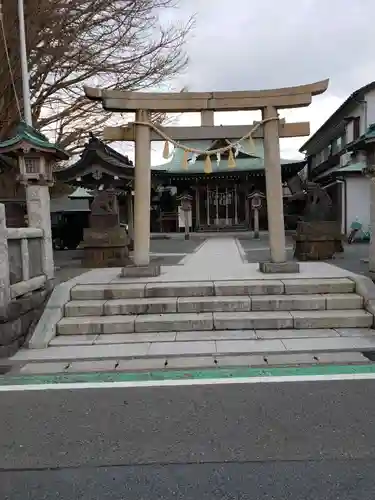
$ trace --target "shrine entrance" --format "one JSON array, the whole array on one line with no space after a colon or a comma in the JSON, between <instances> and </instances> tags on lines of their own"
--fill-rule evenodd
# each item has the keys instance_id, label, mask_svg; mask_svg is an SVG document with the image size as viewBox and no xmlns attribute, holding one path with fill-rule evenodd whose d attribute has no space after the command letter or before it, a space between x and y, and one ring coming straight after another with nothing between
<instances>
[{"instance_id":1,"label":"shrine entrance","mask_svg":"<svg viewBox=\"0 0 375 500\"><path fill-rule=\"evenodd\" d=\"M181 163L183 170L189 170L189 155L194 154L194 161L200 156L204 157L204 174L210 176L214 174L211 157L220 164L222 155L225 155L228 169L236 169L236 155L240 154L240 146L247 141L250 145L256 134L263 139L263 157L265 169L267 212L271 262L261 263L259 269L263 272L298 272L298 262L287 262L284 217L282 178L279 137L294 137L309 134L309 123L287 124L280 118L278 110L309 106L313 97L327 91L328 79L308 85L258 91L158 93L136 92L85 87L85 94L91 100L100 101L106 111L135 112L135 122L123 127L109 127L103 133L107 141L135 141L134 226L134 263L136 267L147 268L150 264L150 224L151 192L151 140L165 140L163 157L169 158L169 143L182 151ZM217 185L213 189L210 184L206 194L206 203L200 204L199 215L203 211L209 226L219 226L224 223L232 224L236 219L235 205L239 209L238 197ZM248 110L261 110L262 120L250 126L214 126L214 111L246 111ZM164 127L152 122L152 113L180 113L183 112L201 112L202 127ZM227 144L209 149L182 143L184 141L211 140L225 139Z\"/></svg>"},{"instance_id":2,"label":"shrine entrance","mask_svg":"<svg viewBox=\"0 0 375 500\"><path fill-rule=\"evenodd\" d=\"M208 188L205 206L206 210L207 225L211 227L217 227L217 228L234 225L234 197L232 192L226 188L216 186L216 188Z\"/></svg>"}]
</instances>

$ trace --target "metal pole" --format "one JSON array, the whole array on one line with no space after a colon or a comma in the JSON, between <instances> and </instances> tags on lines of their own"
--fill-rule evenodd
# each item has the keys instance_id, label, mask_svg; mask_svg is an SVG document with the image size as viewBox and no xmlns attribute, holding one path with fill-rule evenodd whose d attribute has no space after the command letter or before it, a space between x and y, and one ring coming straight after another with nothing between
<instances>
[{"instance_id":1,"label":"metal pole","mask_svg":"<svg viewBox=\"0 0 375 500\"><path fill-rule=\"evenodd\" d=\"M30 97L29 76L27 58L27 53L26 40L25 29L24 6L24 0L18 0L18 10L19 26L20 48L21 73L22 77L23 99L24 118L27 125L32 126L32 121L31 104Z\"/></svg>"}]
</instances>

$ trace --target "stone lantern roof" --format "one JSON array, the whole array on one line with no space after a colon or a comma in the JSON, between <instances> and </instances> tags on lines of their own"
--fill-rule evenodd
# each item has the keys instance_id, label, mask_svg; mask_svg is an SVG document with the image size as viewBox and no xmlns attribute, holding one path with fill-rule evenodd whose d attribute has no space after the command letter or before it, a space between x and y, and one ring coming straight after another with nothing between
<instances>
[{"instance_id":1,"label":"stone lantern roof","mask_svg":"<svg viewBox=\"0 0 375 500\"><path fill-rule=\"evenodd\" d=\"M21 121L17 127L14 135L10 139L0 142L0 154L6 154L10 156L23 149L26 147L38 151L52 154L57 160L67 160L69 157L68 153L54 144L51 143L46 136L34 128Z\"/></svg>"}]
</instances>

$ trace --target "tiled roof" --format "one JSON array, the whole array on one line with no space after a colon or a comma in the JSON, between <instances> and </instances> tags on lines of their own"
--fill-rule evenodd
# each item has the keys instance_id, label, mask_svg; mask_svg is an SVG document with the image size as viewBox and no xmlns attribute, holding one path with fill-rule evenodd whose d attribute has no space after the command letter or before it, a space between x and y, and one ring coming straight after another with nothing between
<instances>
[{"instance_id":1,"label":"tiled roof","mask_svg":"<svg viewBox=\"0 0 375 500\"><path fill-rule=\"evenodd\" d=\"M54 144L50 143L47 137L32 127L23 122L20 122L16 130L16 134L12 137L6 141L0 142L0 150L8 150L11 148L16 147L18 143L26 142L38 149L50 150L54 152L61 159L67 159L69 156L65 151Z\"/></svg>"},{"instance_id":2,"label":"tiled roof","mask_svg":"<svg viewBox=\"0 0 375 500\"><path fill-rule=\"evenodd\" d=\"M255 151L251 153L247 152L247 148L245 142L241 144L241 148L239 157L235 158L236 167L232 168L228 167L228 160L222 157L219 163L217 163L215 154L211 156L212 168L213 173L217 173L241 171L256 171L264 169L264 158L263 141L259 140L254 140ZM183 158L184 154L182 149L176 148L173 153L171 160L163 165L152 167L153 171L162 170L169 173L200 173L204 171L204 159L197 159L195 163L189 162L187 171L183 169ZM212 141L184 141L183 144L192 148L208 151L212 146ZM286 165L302 162L298 160L291 160L281 159L281 165ZM189 154L190 160L193 155Z\"/></svg>"}]
</instances>

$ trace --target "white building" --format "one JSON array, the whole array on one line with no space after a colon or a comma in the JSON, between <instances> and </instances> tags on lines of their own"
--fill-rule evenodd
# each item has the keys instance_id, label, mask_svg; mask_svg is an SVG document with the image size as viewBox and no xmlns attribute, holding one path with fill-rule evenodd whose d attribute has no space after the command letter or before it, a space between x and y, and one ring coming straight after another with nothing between
<instances>
[{"instance_id":1,"label":"white building","mask_svg":"<svg viewBox=\"0 0 375 500\"><path fill-rule=\"evenodd\" d=\"M363 173L367 159L366 152L357 146L370 134L374 134L374 130L371 124L375 124L375 81L353 92L336 111L308 140L299 150L307 155L309 180L319 183L331 196L336 212L337 219L341 224L342 234L349 234L351 223L358 217L366 230L370 224L370 181Z\"/></svg>"}]
</instances>

